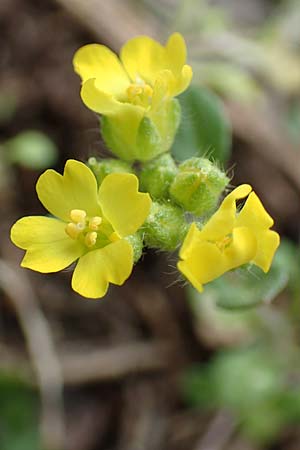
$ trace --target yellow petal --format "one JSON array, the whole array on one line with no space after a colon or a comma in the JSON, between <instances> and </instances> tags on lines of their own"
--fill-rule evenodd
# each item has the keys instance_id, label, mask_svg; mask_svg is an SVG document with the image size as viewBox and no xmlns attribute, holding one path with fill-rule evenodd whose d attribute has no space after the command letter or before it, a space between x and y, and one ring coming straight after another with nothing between
<instances>
[{"instance_id":1,"label":"yellow petal","mask_svg":"<svg viewBox=\"0 0 300 450\"><path fill-rule=\"evenodd\" d=\"M143 81L153 86L159 75L168 81L168 92L170 96L174 96L184 91L190 83L192 76L192 70L190 66L185 65L186 55L186 47L183 37L178 33L174 33L169 39L165 47L154 40L146 36L140 36L132 39L125 44L121 51L121 59L130 77L135 84Z\"/></svg>"},{"instance_id":2,"label":"yellow petal","mask_svg":"<svg viewBox=\"0 0 300 450\"><path fill-rule=\"evenodd\" d=\"M62 175L51 169L43 173L38 180L36 187L37 193L40 200L46 209L55 216L65 221L69 221L71 209L80 209L86 211L89 216L98 216L101 211L98 201L97 184L95 177L91 170L84 164L75 160L68 160L65 165L64 174Z\"/></svg>"},{"instance_id":3,"label":"yellow petal","mask_svg":"<svg viewBox=\"0 0 300 450\"><path fill-rule=\"evenodd\" d=\"M191 81L192 77L192 70L190 66L183 66L181 76L177 77L169 70L163 70L158 73L154 85L153 90L153 94L151 108L153 109L157 108L157 104L158 104L165 100L169 97L173 97L178 95L184 91L189 85Z\"/></svg>"},{"instance_id":4,"label":"yellow petal","mask_svg":"<svg viewBox=\"0 0 300 450\"><path fill-rule=\"evenodd\" d=\"M237 226L246 226L254 230L260 231L261 230L270 228L274 223L271 217L266 211L264 207L256 194L253 191L249 196L245 204L242 209L238 215L236 222Z\"/></svg>"},{"instance_id":5,"label":"yellow petal","mask_svg":"<svg viewBox=\"0 0 300 450\"><path fill-rule=\"evenodd\" d=\"M144 222L149 213L151 205L151 197L147 194L138 192L138 179L134 174L120 173L115 173L107 176L102 183L99 189L99 198L101 207L104 215L111 224L116 232L122 237L133 234L137 231Z\"/></svg>"},{"instance_id":6,"label":"yellow petal","mask_svg":"<svg viewBox=\"0 0 300 450\"><path fill-rule=\"evenodd\" d=\"M222 275L227 269L226 262L220 250L215 244L208 242L201 242L192 247L186 259L178 263L178 268L198 290L200 288L195 286L196 281L200 285L204 284Z\"/></svg>"},{"instance_id":7,"label":"yellow petal","mask_svg":"<svg viewBox=\"0 0 300 450\"><path fill-rule=\"evenodd\" d=\"M123 97L130 82L126 73L117 56L109 49L103 45L95 44L91 44L82 47L75 53L73 61L74 69L80 76L83 82L92 78L97 78L97 83L102 92L111 94L118 97Z\"/></svg>"},{"instance_id":8,"label":"yellow petal","mask_svg":"<svg viewBox=\"0 0 300 450\"><path fill-rule=\"evenodd\" d=\"M122 48L120 54L120 58L129 76L134 83L137 83L143 81L152 85L154 84L158 72L166 68L167 61L164 47L156 41L147 36L138 36L128 41Z\"/></svg>"},{"instance_id":9,"label":"yellow petal","mask_svg":"<svg viewBox=\"0 0 300 450\"><path fill-rule=\"evenodd\" d=\"M267 230L256 234L257 242L257 253L253 259L253 263L261 268L265 273L269 271L274 255L280 243L280 238L277 232L271 230Z\"/></svg>"},{"instance_id":10,"label":"yellow petal","mask_svg":"<svg viewBox=\"0 0 300 450\"><path fill-rule=\"evenodd\" d=\"M168 65L170 69L175 75L179 76L183 67L185 64L187 55L186 46L183 36L177 32L171 35L168 40L166 46L166 56L168 61Z\"/></svg>"},{"instance_id":11,"label":"yellow petal","mask_svg":"<svg viewBox=\"0 0 300 450\"><path fill-rule=\"evenodd\" d=\"M117 100L112 94L105 92L100 88L95 77L84 82L82 86L80 95L85 105L92 110L100 114L108 115L113 114L119 111L122 107L122 103Z\"/></svg>"},{"instance_id":12,"label":"yellow petal","mask_svg":"<svg viewBox=\"0 0 300 450\"><path fill-rule=\"evenodd\" d=\"M233 230L232 237L232 241L224 251L223 253L224 257L224 264L226 267L226 271L236 268L252 261L256 254L257 250L257 240L255 235L252 230L246 227L238 227Z\"/></svg>"},{"instance_id":13,"label":"yellow petal","mask_svg":"<svg viewBox=\"0 0 300 450\"><path fill-rule=\"evenodd\" d=\"M187 65L184 65L178 78L176 78L176 82L173 83L172 88L172 96L176 96L185 91L190 84L192 79L193 74L191 66Z\"/></svg>"},{"instance_id":14,"label":"yellow petal","mask_svg":"<svg viewBox=\"0 0 300 450\"><path fill-rule=\"evenodd\" d=\"M198 230L195 224L192 224L180 252L180 257L183 260L178 262L177 267L198 291L202 292L202 285L209 282L225 273L227 271L238 267L252 260L256 253L257 247L257 241L253 232L245 227L237 228L233 230L232 241L224 251L221 251L215 243L211 242L205 242L201 240L201 231Z\"/></svg>"},{"instance_id":15,"label":"yellow petal","mask_svg":"<svg viewBox=\"0 0 300 450\"><path fill-rule=\"evenodd\" d=\"M185 259L188 257L189 253L193 247L198 245L201 241L201 232L198 228L196 224L197 223L192 223L180 249L179 255L181 259Z\"/></svg>"},{"instance_id":16,"label":"yellow petal","mask_svg":"<svg viewBox=\"0 0 300 450\"><path fill-rule=\"evenodd\" d=\"M81 257L75 269L72 280L72 288L81 295L88 298L102 298L106 293L110 282L121 286L130 275L133 267L133 252L132 247L126 240L119 240L98 250L92 251Z\"/></svg>"},{"instance_id":17,"label":"yellow petal","mask_svg":"<svg viewBox=\"0 0 300 450\"><path fill-rule=\"evenodd\" d=\"M139 106L126 103L119 102L114 96L101 90L100 86L97 79L90 79L83 83L81 91L81 97L85 105L92 110L100 114L106 115L108 116L123 115L124 117L131 112L131 116L133 112L139 116L144 115L144 108Z\"/></svg>"},{"instance_id":18,"label":"yellow petal","mask_svg":"<svg viewBox=\"0 0 300 450\"><path fill-rule=\"evenodd\" d=\"M191 82L193 75L192 67L186 64L186 46L183 37L180 33L173 33L169 38L166 47L165 51L167 63L165 73L161 75L168 78L169 91L169 95L173 97L180 94L187 89Z\"/></svg>"},{"instance_id":19,"label":"yellow petal","mask_svg":"<svg viewBox=\"0 0 300 450\"><path fill-rule=\"evenodd\" d=\"M227 235L231 233L235 225L236 219L236 200L244 198L251 192L252 189L250 185L245 184L240 186L233 190L230 194L226 196L218 210L210 219L206 224L201 231L202 239L216 241Z\"/></svg>"},{"instance_id":20,"label":"yellow petal","mask_svg":"<svg viewBox=\"0 0 300 450\"><path fill-rule=\"evenodd\" d=\"M151 111L154 111L160 108L161 104L167 99L170 97L169 80L170 76L170 72L168 71L162 71L164 72L160 72L155 81L153 88L152 100L151 105Z\"/></svg>"},{"instance_id":21,"label":"yellow petal","mask_svg":"<svg viewBox=\"0 0 300 450\"><path fill-rule=\"evenodd\" d=\"M177 268L192 285L195 289L202 293L203 289L203 286L200 281L196 278L197 274L198 273L194 274L191 263L190 261L179 261L177 264Z\"/></svg>"},{"instance_id":22,"label":"yellow petal","mask_svg":"<svg viewBox=\"0 0 300 450\"><path fill-rule=\"evenodd\" d=\"M65 223L56 219L47 217L29 216L18 220L13 226L11 230L11 239L14 244L27 251L20 266L44 273L56 272L67 267L82 255L85 250L84 246L78 241L72 240L65 232Z\"/></svg>"}]
</instances>

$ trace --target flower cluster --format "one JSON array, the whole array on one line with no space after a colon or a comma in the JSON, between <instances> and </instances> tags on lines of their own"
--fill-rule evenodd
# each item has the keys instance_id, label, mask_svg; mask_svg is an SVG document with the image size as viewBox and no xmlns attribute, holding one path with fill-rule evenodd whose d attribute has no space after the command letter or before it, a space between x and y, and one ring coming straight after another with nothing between
<instances>
[{"instance_id":1,"label":"flower cluster","mask_svg":"<svg viewBox=\"0 0 300 450\"><path fill-rule=\"evenodd\" d=\"M129 277L145 246L173 252L180 246L178 270L201 292L204 284L235 268L248 263L255 264L265 272L269 270L275 252L279 244L279 235L270 229L273 221L249 185L241 185L230 193L217 209L219 198L230 180L222 170L206 158L191 158L178 165L169 152L180 121L180 106L175 97L189 87L192 76L191 66L186 65L186 48L182 35L175 33L169 39L165 47L148 37L142 36L129 40L121 50L120 59L105 46L96 44L86 45L77 51L74 58L74 68L82 80L81 97L85 105L100 115L102 136L116 158L104 159L90 158L86 164L72 159L67 161L63 175L49 169L39 177L36 188L38 197L51 216L32 216L19 219L11 228L11 238L14 244L26 251L21 266L44 273L60 271L76 262L72 280L72 289L87 298L100 298L106 294L109 284L122 285ZM238 211L236 201L246 199L244 206Z\"/></svg>"}]
</instances>

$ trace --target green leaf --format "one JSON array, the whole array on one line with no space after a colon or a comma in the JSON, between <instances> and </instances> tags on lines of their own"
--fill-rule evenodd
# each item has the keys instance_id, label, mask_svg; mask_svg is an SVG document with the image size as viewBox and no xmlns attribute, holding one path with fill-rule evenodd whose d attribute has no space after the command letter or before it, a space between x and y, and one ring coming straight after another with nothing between
<instances>
[{"instance_id":1,"label":"green leaf","mask_svg":"<svg viewBox=\"0 0 300 450\"><path fill-rule=\"evenodd\" d=\"M184 398L189 405L208 409L212 407L231 412L244 434L250 437L252 441L262 444L270 442L278 435L286 424L300 421L299 394L292 383L286 381L290 379L289 373L295 370L294 359L286 361L286 356L280 352L275 352L273 346L269 347L261 340L253 346L240 348L236 350L221 351L204 365L196 365L188 370L183 377L182 389Z\"/></svg>"},{"instance_id":2,"label":"green leaf","mask_svg":"<svg viewBox=\"0 0 300 450\"><path fill-rule=\"evenodd\" d=\"M0 377L0 446L1 450L39 450L39 432L38 403L37 395L33 390L26 386L14 376L10 376L1 372Z\"/></svg>"},{"instance_id":3,"label":"green leaf","mask_svg":"<svg viewBox=\"0 0 300 450\"><path fill-rule=\"evenodd\" d=\"M230 155L231 139L231 129L223 107L221 102L215 94L202 87L192 86L184 94L180 96L180 100L182 111L182 120L175 141L173 148L173 153L176 159L181 161L194 156L210 156L215 160L225 163L228 159Z\"/></svg>"},{"instance_id":4,"label":"green leaf","mask_svg":"<svg viewBox=\"0 0 300 450\"><path fill-rule=\"evenodd\" d=\"M210 374L211 368L209 365L194 365L186 371L182 377L181 381L181 385L182 391L184 398L188 404L192 407L200 407L210 409L214 408L218 406L216 402L215 395L215 386L212 379Z\"/></svg>"},{"instance_id":5,"label":"green leaf","mask_svg":"<svg viewBox=\"0 0 300 450\"><path fill-rule=\"evenodd\" d=\"M230 346L243 343L253 339L257 332L257 320L256 309L242 309L233 311L225 308L220 308L216 303L214 293L211 296L211 291L205 289L202 295L191 286L187 286L187 295L189 303L193 316L193 324L195 331L199 338L212 348L218 348L221 346Z\"/></svg>"}]
</instances>

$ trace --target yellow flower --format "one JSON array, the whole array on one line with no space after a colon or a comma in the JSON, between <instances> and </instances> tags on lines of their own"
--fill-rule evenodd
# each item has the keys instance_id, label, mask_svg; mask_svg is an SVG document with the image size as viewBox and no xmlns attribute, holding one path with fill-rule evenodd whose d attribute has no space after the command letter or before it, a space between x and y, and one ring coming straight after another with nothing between
<instances>
[{"instance_id":1,"label":"yellow flower","mask_svg":"<svg viewBox=\"0 0 300 450\"><path fill-rule=\"evenodd\" d=\"M121 286L130 275L133 267L133 249L125 237L134 234L143 223L149 213L151 202L149 195L138 192L138 179L134 174L120 173L110 174L104 179L98 191L96 179L91 170L84 164L75 160L67 160L63 176L53 170L48 170L40 176L36 188L39 199L45 207L54 217L32 216L19 219L11 228L11 239L14 244L27 251L20 266L44 273L60 271L79 259L72 278L72 288L83 296L91 298L103 297L107 291L110 282Z\"/></svg>"},{"instance_id":2,"label":"yellow flower","mask_svg":"<svg viewBox=\"0 0 300 450\"><path fill-rule=\"evenodd\" d=\"M180 110L178 104L172 98L185 90L189 86L192 76L192 68L185 64L186 58L186 47L183 37L178 33L174 33L170 37L165 47L149 37L145 36L136 37L128 41L122 48L120 54L120 59L109 49L103 45L93 44L87 45L81 48L76 52L73 62L75 71L79 74L82 80L81 98L87 107L100 114L104 115L106 120L102 124L102 132L107 143L115 154L126 160L148 160L169 149L171 145L180 120Z\"/></svg>"},{"instance_id":3,"label":"yellow flower","mask_svg":"<svg viewBox=\"0 0 300 450\"><path fill-rule=\"evenodd\" d=\"M203 285L218 277L228 271L250 262L261 268L264 272L268 272L275 252L279 244L280 239L278 233L269 229L273 224L273 220L266 211L256 194L252 190L250 185L245 184L238 187L225 198L217 212L211 218L200 231L193 222L181 248L180 253L181 260L177 263L178 268L197 290L202 291ZM241 211L237 213L236 200L248 197Z\"/></svg>"}]
</instances>

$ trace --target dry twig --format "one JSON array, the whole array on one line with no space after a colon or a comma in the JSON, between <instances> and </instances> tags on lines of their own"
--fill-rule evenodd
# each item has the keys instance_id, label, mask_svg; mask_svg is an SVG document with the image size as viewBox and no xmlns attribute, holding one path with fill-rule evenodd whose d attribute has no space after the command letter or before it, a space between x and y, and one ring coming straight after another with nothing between
<instances>
[{"instance_id":1,"label":"dry twig","mask_svg":"<svg viewBox=\"0 0 300 450\"><path fill-rule=\"evenodd\" d=\"M2 288L7 295L13 306L26 339L28 349L35 372L41 397L42 413L42 439L44 447L50 450L61 450L64 446L65 429L64 424L63 401L62 393L63 387L63 383L60 366L54 347L49 326L39 306L39 302L24 271L10 265L3 260L0 260L0 284Z\"/></svg>"},{"instance_id":2,"label":"dry twig","mask_svg":"<svg viewBox=\"0 0 300 450\"><path fill-rule=\"evenodd\" d=\"M231 416L223 411L220 411L213 419L209 425L207 431L198 442L193 450L223 450L226 444L231 437L235 429L236 425L234 421Z\"/></svg>"},{"instance_id":3,"label":"dry twig","mask_svg":"<svg viewBox=\"0 0 300 450\"><path fill-rule=\"evenodd\" d=\"M166 407L165 400L163 395L158 395L159 388L159 384L143 380L138 380L130 380L125 389L123 401L124 405L121 422L121 428L120 439L118 448L121 450L162 450L164 447L164 443L166 435L167 420L166 419Z\"/></svg>"},{"instance_id":4,"label":"dry twig","mask_svg":"<svg viewBox=\"0 0 300 450\"><path fill-rule=\"evenodd\" d=\"M108 381L115 380L129 375L160 371L168 369L176 351L173 345L166 341L157 341L153 343L141 342L139 341L103 349L87 349L78 344L76 351L66 350L58 356L64 379L64 384L69 385L78 385L87 383ZM9 370L17 371L27 382L31 380L30 368L24 359L18 355L13 356L13 352L4 351L4 354L10 354L9 358L1 357L0 367Z\"/></svg>"}]
</instances>

